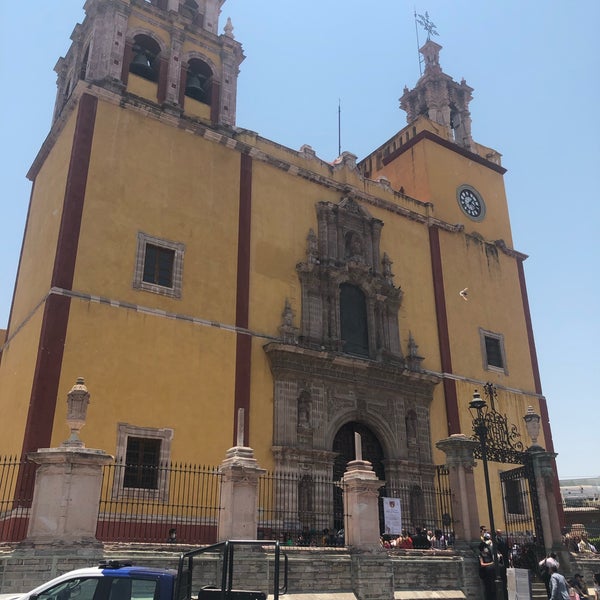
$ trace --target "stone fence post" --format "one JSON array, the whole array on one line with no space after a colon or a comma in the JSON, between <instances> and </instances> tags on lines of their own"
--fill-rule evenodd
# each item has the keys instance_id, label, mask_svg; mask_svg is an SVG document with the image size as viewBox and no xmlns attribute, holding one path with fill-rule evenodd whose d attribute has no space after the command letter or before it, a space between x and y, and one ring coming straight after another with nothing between
<instances>
[{"instance_id":1,"label":"stone fence post","mask_svg":"<svg viewBox=\"0 0 600 600\"><path fill-rule=\"evenodd\" d=\"M479 443L462 434L455 434L437 442L435 446L446 454L446 464L449 469L449 479L451 491L451 500L453 515L453 525L457 543L471 543L479 540L480 533L479 528L480 524L475 487L473 468L475 463L473 453Z\"/></svg>"},{"instance_id":2,"label":"stone fence post","mask_svg":"<svg viewBox=\"0 0 600 600\"><path fill-rule=\"evenodd\" d=\"M344 490L344 506L347 524L345 534L346 544L352 548L367 551L373 551L381 548L380 539L379 512L378 508L379 490L386 483L379 480L374 472L370 462L362 460L355 460L348 463L346 471L343 476Z\"/></svg>"},{"instance_id":3,"label":"stone fence post","mask_svg":"<svg viewBox=\"0 0 600 600\"><path fill-rule=\"evenodd\" d=\"M81 377L68 394L67 422L71 430L71 437L58 448L45 448L28 454L28 458L38 465L27 535L24 544L48 544L52 543L71 544L81 543L86 544L98 543L95 536L102 482L102 467L114 459L102 450L85 448L84 444L79 437L79 432L85 423L85 418L90 395Z\"/></svg>"},{"instance_id":4,"label":"stone fence post","mask_svg":"<svg viewBox=\"0 0 600 600\"><path fill-rule=\"evenodd\" d=\"M230 539L256 539L258 527L258 484L260 476L267 470L260 468L254 456L252 448L243 445L243 426L244 420L243 409L239 409L238 422L237 445L228 450L225 458L220 467L222 476L220 505L218 527L218 538L220 542Z\"/></svg>"},{"instance_id":5,"label":"stone fence post","mask_svg":"<svg viewBox=\"0 0 600 600\"><path fill-rule=\"evenodd\" d=\"M552 550L558 551L563 548L559 517L553 488L554 482L554 460L557 454L545 451L541 446L534 445L527 450L536 485L544 543L548 553Z\"/></svg>"}]
</instances>

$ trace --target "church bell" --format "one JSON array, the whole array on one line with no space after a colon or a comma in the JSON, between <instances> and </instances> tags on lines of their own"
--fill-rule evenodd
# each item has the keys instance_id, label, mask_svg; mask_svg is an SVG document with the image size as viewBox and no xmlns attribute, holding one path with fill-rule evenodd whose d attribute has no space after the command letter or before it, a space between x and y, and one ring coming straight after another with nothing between
<instances>
[{"instance_id":1,"label":"church bell","mask_svg":"<svg viewBox=\"0 0 600 600\"><path fill-rule=\"evenodd\" d=\"M153 79L154 75L154 70L151 63L150 59L147 54L143 49L139 49L136 53L130 65L130 71L137 75L138 75L147 79Z\"/></svg>"},{"instance_id":2,"label":"church bell","mask_svg":"<svg viewBox=\"0 0 600 600\"><path fill-rule=\"evenodd\" d=\"M201 102L205 102L206 91L205 93L204 85L206 81L206 78L200 74L189 71L187 77L185 92L185 95L193 98Z\"/></svg>"}]
</instances>

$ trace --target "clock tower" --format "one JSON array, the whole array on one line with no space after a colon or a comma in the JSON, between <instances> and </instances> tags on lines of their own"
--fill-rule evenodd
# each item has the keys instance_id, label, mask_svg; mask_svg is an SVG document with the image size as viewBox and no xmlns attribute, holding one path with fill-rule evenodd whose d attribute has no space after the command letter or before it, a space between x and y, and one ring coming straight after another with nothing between
<instances>
[{"instance_id":1,"label":"clock tower","mask_svg":"<svg viewBox=\"0 0 600 600\"><path fill-rule=\"evenodd\" d=\"M506 170L501 164L501 154L474 141L471 132L471 117L469 109L473 90L463 78L459 84L442 71L439 58L441 46L429 39L420 50L424 58L425 70L413 90L405 87L399 106L407 113L407 126L374 151L360 163L365 176L376 180L383 177L389 181L392 188L401 190L408 196L429 202L431 216L451 223L460 223L469 231L474 230L483 237L503 241L510 246L512 241L503 177Z\"/></svg>"}]
</instances>

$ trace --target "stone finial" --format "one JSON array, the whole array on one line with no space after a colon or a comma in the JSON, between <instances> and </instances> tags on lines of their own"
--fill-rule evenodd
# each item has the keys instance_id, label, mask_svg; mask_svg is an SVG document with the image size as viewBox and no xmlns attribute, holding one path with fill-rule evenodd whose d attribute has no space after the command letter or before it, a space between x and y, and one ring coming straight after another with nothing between
<instances>
[{"instance_id":1,"label":"stone finial","mask_svg":"<svg viewBox=\"0 0 600 600\"><path fill-rule=\"evenodd\" d=\"M291 344L296 344L298 339L298 328L294 327L293 322L294 314L288 299L286 297L284 309L282 313L282 325L279 327L280 335L284 343Z\"/></svg>"},{"instance_id":2,"label":"stone finial","mask_svg":"<svg viewBox=\"0 0 600 600\"><path fill-rule=\"evenodd\" d=\"M226 23L224 27L224 34L228 37L232 39L234 39L232 22L230 17L228 17Z\"/></svg>"},{"instance_id":3,"label":"stone finial","mask_svg":"<svg viewBox=\"0 0 600 600\"><path fill-rule=\"evenodd\" d=\"M63 446L80 447L86 447L78 434L86 422L86 416L90 398L90 395L82 377L78 377L75 384L71 389L67 395L67 416L66 420L71 432L69 439L63 443Z\"/></svg>"},{"instance_id":4,"label":"stone finial","mask_svg":"<svg viewBox=\"0 0 600 600\"><path fill-rule=\"evenodd\" d=\"M391 267L393 263L385 251L382 260L382 273L385 279L389 284L393 284L394 275L393 275Z\"/></svg>"},{"instance_id":5,"label":"stone finial","mask_svg":"<svg viewBox=\"0 0 600 600\"><path fill-rule=\"evenodd\" d=\"M413 336L411 332L409 332L408 350L407 363L408 368L412 371L421 371L421 364L425 357L420 356L418 352L418 347Z\"/></svg>"}]
</instances>

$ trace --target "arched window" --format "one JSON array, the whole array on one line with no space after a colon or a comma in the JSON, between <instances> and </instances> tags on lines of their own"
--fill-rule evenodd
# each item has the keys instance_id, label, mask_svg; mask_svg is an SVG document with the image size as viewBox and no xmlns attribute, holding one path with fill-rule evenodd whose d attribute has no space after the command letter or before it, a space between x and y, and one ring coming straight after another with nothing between
<instances>
[{"instance_id":1,"label":"arched window","mask_svg":"<svg viewBox=\"0 0 600 600\"><path fill-rule=\"evenodd\" d=\"M344 283L340 287L340 309L341 337L343 344L343 352L363 356L369 356L369 344L366 301L364 293L357 287L353 285Z\"/></svg>"},{"instance_id":2,"label":"arched window","mask_svg":"<svg viewBox=\"0 0 600 600\"><path fill-rule=\"evenodd\" d=\"M212 72L210 66L206 63L199 59L193 58L188 63L185 91L185 95L205 104L211 105L212 87Z\"/></svg>"},{"instance_id":3,"label":"arched window","mask_svg":"<svg viewBox=\"0 0 600 600\"><path fill-rule=\"evenodd\" d=\"M129 71L139 76L151 81L158 81L158 72L159 62L157 58L160 52L160 48L156 41L146 35L140 34L134 37L133 53L133 57L129 66Z\"/></svg>"}]
</instances>

